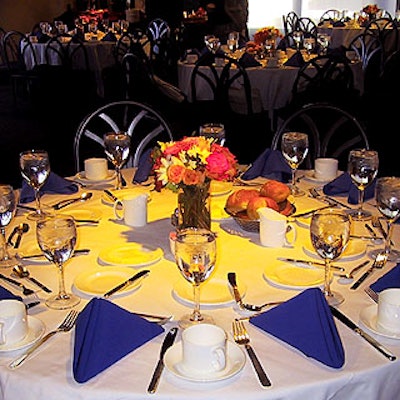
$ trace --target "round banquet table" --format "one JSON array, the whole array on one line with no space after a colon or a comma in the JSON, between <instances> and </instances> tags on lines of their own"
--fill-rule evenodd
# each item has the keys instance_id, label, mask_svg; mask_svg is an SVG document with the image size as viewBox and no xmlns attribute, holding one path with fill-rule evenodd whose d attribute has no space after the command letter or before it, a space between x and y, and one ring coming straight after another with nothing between
<instances>
[{"instance_id":1,"label":"round banquet table","mask_svg":"<svg viewBox=\"0 0 400 400\"><path fill-rule=\"evenodd\" d=\"M330 368L304 355L285 343L251 325L248 326L252 344L273 384L270 388L262 388L247 357L243 369L233 376L219 381L194 382L175 375L165 368L158 389L152 398L169 399L282 399L290 400L311 399L315 400L336 399L391 400L397 398L400 390L400 341L369 332L397 356L397 361L390 362L359 336L341 323L335 320L345 350L345 365L339 369ZM83 203L76 203L62 209L63 213L86 213L101 216L99 225L79 224L77 249L90 248L90 254L72 257L65 266L66 287L81 296L81 303L74 308L81 311L92 296L78 291L73 282L82 272L105 267L98 254L105 248L134 242L161 248L164 254L159 261L144 267L132 267L132 276L138 269L147 268L151 271L138 290L114 295L109 300L126 310L161 315L174 315L173 320L165 325L166 330L175 325L180 316L192 308L191 299L181 295L180 287L190 286L180 274L171 254L168 235L172 230L170 217L177 203L176 194L166 189L159 193L152 191L150 187L131 186L133 191L148 190L152 198L148 205L148 224L141 228L130 228L115 219L112 205L103 193L103 189L113 189L114 182L110 180L93 185L89 182L84 190L93 192L93 198ZM6 365L22 351L0 352L0 397L4 400L27 399L79 399L142 399L148 397L147 388L158 358L164 334L159 335L85 383L79 384L74 380L72 371L74 336L73 329L71 333L61 333L52 338L18 369L10 370ZM216 324L224 328L232 342L231 323L235 317L243 316L235 304L227 286L227 272L235 271L246 302L255 304L291 299L303 290L269 282L267 270L277 264L276 257L308 258L303 248L309 239L307 221L297 220L297 240L293 248L267 248L260 245L258 234L244 231L230 218L219 219L230 188L215 193L212 197L213 229L217 234L218 254L216 268L208 283L228 293L227 297L218 292L219 300L213 301L213 289L201 311L213 316ZM362 290L395 264L389 262L384 270L376 272L358 289L351 292L349 284L341 284L335 276L331 287L345 296L345 301L339 308L355 322L360 324L359 315L363 309L375 303ZM58 287L56 267L43 259L23 261L33 276L55 291ZM29 310L28 314L43 321L47 332L57 327L68 311L51 310L42 304ZM23 237L19 251L23 255L39 251L35 239L34 223L26 220L26 212L19 210L6 232L11 232L14 226L23 221L28 222L32 228ZM335 261L348 271L366 258L375 247L366 241L365 251L348 261ZM304 196L295 199L296 209L300 212L324 205L321 201ZM45 194L42 201L52 205L61 199L75 196ZM310 178L300 181L303 188L321 186ZM362 223L354 225L354 233L368 234ZM2 281L0 285L19 295L18 289ZM129 183L132 178L132 169L124 169L124 175ZM365 205L377 214L372 200ZM37 290L28 280L23 280L26 286ZM44 300L47 294L38 290L39 297ZM393 242L398 243L397 227ZM9 275L10 271L3 269L2 273Z\"/></svg>"}]
</instances>

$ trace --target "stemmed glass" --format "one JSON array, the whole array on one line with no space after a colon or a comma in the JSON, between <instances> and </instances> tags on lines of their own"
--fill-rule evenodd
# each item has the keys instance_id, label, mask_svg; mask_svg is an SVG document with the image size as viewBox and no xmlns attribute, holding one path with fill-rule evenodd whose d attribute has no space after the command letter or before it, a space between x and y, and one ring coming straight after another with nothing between
<instances>
[{"instance_id":1,"label":"stemmed glass","mask_svg":"<svg viewBox=\"0 0 400 400\"><path fill-rule=\"evenodd\" d=\"M180 319L179 324L183 329L191 325L201 323L214 323L211 316L200 313L200 284L209 278L215 266L216 258L216 238L214 233L206 229L189 228L178 231L175 244L175 258L178 268L185 279L192 284L194 296L194 309L192 313L185 315Z\"/></svg>"},{"instance_id":2,"label":"stemmed glass","mask_svg":"<svg viewBox=\"0 0 400 400\"><path fill-rule=\"evenodd\" d=\"M329 48L330 39L331 39L329 35L324 33L319 33L317 36L317 41L320 47L320 51L319 53L320 55L324 55L327 54L328 46Z\"/></svg>"},{"instance_id":3,"label":"stemmed glass","mask_svg":"<svg viewBox=\"0 0 400 400\"><path fill-rule=\"evenodd\" d=\"M287 132L282 135L281 146L281 150L282 154L286 161L289 165L292 171L292 175L291 190L292 195L297 197L304 195L305 192L299 189L296 184L295 174L299 166L304 160L308 153L309 146L308 135L304 133L296 132Z\"/></svg>"},{"instance_id":4,"label":"stemmed glass","mask_svg":"<svg viewBox=\"0 0 400 400\"><path fill-rule=\"evenodd\" d=\"M40 248L44 254L46 258L57 266L59 275L59 290L58 294L48 298L45 303L49 308L61 310L71 308L80 302L80 298L71 293L67 293L65 289L64 276L64 264L72 257L77 238L77 233L75 221L71 216L59 214L50 216L42 219L37 222L36 231L37 240Z\"/></svg>"},{"instance_id":5,"label":"stemmed glass","mask_svg":"<svg viewBox=\"0 0 400 400\"><path fill-rule=\"evenodd\" d=\"M364 196L365 190L374 180L378 172L379 160L377 151L364 149L355 149L350 151L348 159L348 172L352 181L359 191L359 197L358 201L359 205L358 209L349 212L352 218L359 221L363 220L370 219L372 215L371 212L363 210Z\"/></svg>"},{"instance_id":6,"label":"stemmed glass","mask_svg":"<svg viewBox=\"0 0 400 400\"><path fill-rule=\"evenodd\" d=\"M230 55L233 56L235 52L239 47L239 32L234 31L229 33L227 41L227 45L230 52Z\"/></svg>"},{"instance_id":7,"label":"stemmed glass","mask_svg":"<svg viewBox=\"0 0 400 400\"><path fill-rule=\"evenodd\" d=\"M123 185L123 180L121 172L121 169L129 157L131 140L130 136L124 132L119 132L117 133L108 133L104 135L104 143L105 153L110 162L114 165L116 171L117 177L116 190L122 189Z\"/></svg>"},{"instance_id":8,"label":"stemmed glass","mask_svg":"<svg viewBox=\"0 0 400 400\"><path fill-rule=\"evenodd\" d=\"M306 37L308 38L304 38L303 43L303 45L307 52L308 58L310 58L312 50L314 49L315 43L315 39L311 37Z\"/></svg>"},{"instance_id":9,"label":"stemmed glass","mask_svg":"<svg viewBox=\"0 0 400 400\"><path fill-rule=\"evenodd\" d=\"M18 262L16 257L10 255L8 251L7 244L5 229L7 225L8 226L12 219L16 208L16 200L15 193L11 185L3 184L0 187L0 223L1 241L2 239L1 247L0 264L0 268L5 268L15 266Z\"/></svg>"},{"instance_id":10,"label":"stemmed glass","mask_svg":"<svg viewBox=\"0 0 400 400\"><path fill-rule=\"evenodd\" d=\"M50 165L48 153L43 150L29 150L21 153L19 158L20 168L22 176L28 184L28 185L32 187L35 193L36 211L29 213L27 218L31 220L37 220L43 218L47 213L44 212L41 205L40 196L40 190L50 175Z\"/></svg>"},{"instance_id":11,"label":"stemmed glass","mask_svg":"<svg viewBox=\"0 0 400 400\"><path fill-rule=\"evenodd\" d=\"M300 46L303 41L303 32L299 30L297 30L293 32L293 39L295 43L297 51L301 50L300 49Z\"/></svg>"},{"instance_id":12,"label":"stemmed glass","mask_svg":"<svg viewBox=\"0 0 400 400\"><path fill-rule=\"evenodd\" d=\"M384 251L388 257L388 261L400 262L400 251L391 248L391 240L393 228L393 224L396 222L400 215L400 177L382 177L377 179L375 192L376 196L376 204L379 211L383 214L387 221L387 232L385 240L385 246Z\"/></svg>"},{"instance_id":13,"label":"stemmed glass","mask_svg":"<svg viewBox=\"0 0 400 400\"><path fill-rule=\"evenodd\" d=\"M328 208L314 213L311 220L310 231L311 242L315 250L320 257L324 259L325 263L325 275L323 292L329 305L336 305L340 304L344 301L344 297L339 293L334 292L330 290L331 272L331 262L337 258L342 254L348 243L350 236L351 224L351 220L347 213L342 210Z\"/></svg>"},{"instance_id":14,"label":"stemmed glass","mask_svg":"<svg viewBox=\"0 0 400 400\"><path fill-rule=\"evenodd\" d=\"M205 44L207 48L211 53L216 54L219 49L221 45L220 39L214 35L206 35L204 38Z\"/></svg>"}]
</instances>

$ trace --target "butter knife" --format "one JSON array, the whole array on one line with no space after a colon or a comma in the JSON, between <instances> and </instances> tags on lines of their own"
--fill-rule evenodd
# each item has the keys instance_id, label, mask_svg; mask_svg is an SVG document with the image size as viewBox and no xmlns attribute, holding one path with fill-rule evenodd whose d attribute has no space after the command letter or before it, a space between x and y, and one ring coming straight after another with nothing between
<instances>
[{"instance_id":1,"label":"butter knife","mask_svg":"<svg viewBox=\"0 0 400 400\"><path fill-rule=\"evenodd\" d=\"M359 327L349 318L336 308L333 306L329 306L334 317L335 317L343 323L348 327L359 335L382 354L391 361L396 360L396 356L393 354L381 344L376 340Z\"/></svg>"},{"instance_id":2,"label":"butter knife","mask_svg":"<svg viewBox=\"0 0 400 400\"><path fill-rule=\"evenodd\" d=\"M103 295L104 299L109 297L115 293L130 285L137 280L142 277L146 276L151 272L148 270L142 270L125 281L110 290Z\"/></svg>"},{"instance_id":3,"label":"butter knife","mask_svg":"<svg viewBox=\"0 0 400 400\"><path fill-rule=\"evenodd\" d=\"M304 264L315 267L325 267L325 264L321 262L307 260L278 257L277 260L293 263L299 263ZM330 266L331 269L343 272L345 271L345 268L339 266L333 265Z\"/></svg>"},{"instance_id":4,"label":"butter knife","mask_svg":"<svg viewBox=\"0 0 400 400\"><path fill-rule=\"evenodd\" d=\"M106 189L105 188L104 193L114 202L118 200L118 199L112 192Z\"/></svg>"},{"instance_id":5,"label":"butter knife","mask_svg":"<svg viewBox=\"0 0 400 400\"><path fill-rule=\"evenodd\" d=\"M43 253L36 253L38 254L24 255L19 255L19 258L23 260L28 259L36 258L45 257ZM78 249L74 251L73 256L79 255L81 254L85 255L90 253L90 249Z\"/></svg>"},{"instance_id":6,"label":"butter knife","mask_svg":"<svg viewBox=\"0 0 400 400\"><path fill-rule=\"evenodd\" d=\"M162 372L164 368L164 356L168 348L172 346L176 337L178 330L177 326L170 329L166 336L164 340L161 348L158 362L154 371L150 382L147 390L149 394L154 394L158 386L159 381Z\"/></svg>"},{"instance_id":7,"label":"butter knife","mask_svg":"<svg viewBox=\"0 0 400 400\"><path fill-rule=\"evenodd\" d=\"M288 216L291 218L305 217L313 214L318 211L323 210L325 209L334 207L334 205L329 205L325 206L313 209L306 212L298 213Z\"/></svg>"}]
</instances>

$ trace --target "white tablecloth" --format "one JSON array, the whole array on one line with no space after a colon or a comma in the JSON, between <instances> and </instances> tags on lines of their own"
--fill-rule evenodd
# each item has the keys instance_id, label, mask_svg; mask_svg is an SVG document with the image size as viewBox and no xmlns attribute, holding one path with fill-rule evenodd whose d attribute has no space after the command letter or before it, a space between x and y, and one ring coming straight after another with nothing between
<instances>
[{"instance_id":1,"label":"white tablecloth","mask_svg":"<svg viewBox=\"0 0 400 400\"><path fill-rule=\"evenodd\" d=\"M400 391L400 361L390 362L359 336L340 323L336 322L345 350L345 365L340 369L332 369L310 359L282 342L250 325L249 330L253 346L274 385L269 388L262 388L246 355L246 363L243 370L231 378L217 382L199 383L186 381L165 370L154 398L167 399L252 399L319 400L334 399L392 400L397 398ZM89 400L130 399L148 398L146 390L158 358L160 348L164 335L159 335L86 383L80 384L74 381L72 371L73 332L61 333L51 339L30 359L18 369L11 371L5 365L19 353L0 353L0 399L5 400L27 399L31 400L48 399L60 400L81 399ZM102 191L90 186L85 189L95 193L91 200L66 207L63 211L82 210L98 211L103 215L98 226L81 225L78 229L78 248L91 248L90 255L73 257L65 266L66 287L70 290L77 275L86 270L103 267L98 260L99 251L108 246L136 241L142 243L162 247L165 256L158 262L148 267L152 273L143 281L140 289L130 294L111 297L111 301L129 310L164 315L174 314L174 321L167 326L174 325L181 315L192 308L174 295L174 284L188 284L180 274L169 249L168 234L171 230L170 216L176 205L176 194L166 190L151 193L152 198L149 204L149 224L142 228L130 228L115 220L111 205L102 201ZM226 280L227 272L235 271L240 282L246 287L245 301L260 304L270 300L284 300L295 296L300 291L271 285L263 276L266 266L273 264L278 256L305 258L302 244L308 239L308 229L298 225L298 237L295 248L273 249L261 247L257 233L242 232L243 236L228 233L223 229L240 231L234 220L212 222L212 229L218 233L218 262L211 280ZM339 308L358 324L361 309L374 304L362 289L394 265L389 263L384 270L377 272L356 291L350 291L350 284L340 284L335 277L332 287L345 295L345 301ZM203 311L212 315L216 323L226 330L231 340L231 321L239 315L233 301L228 303L203 307ZM25 262L32 275L56 291L57 287L57 269L48 262ZM41 319L49 331L56 327L68 311L55 311L40 305L30 310L29 314ZM20 252L33 252L36 246L34 222L28 221L32 229L22 238ZM294 200L298 211L322 205L319 201L304 196ZM378 339L400 358L400 341L375 335ZM348 270L368 256L369 248L367 253L359 259L340 263ZM18 212L7 232L11 232L14 225L25 220L26 214ZM44 195L43 203L53 204L63 197L58 195ZM214 206L225 203L226 195L211 198ZM367 234L363 223L354 227L356 232ZM85 295L77 309L82 309L91 297ZM0 284L17 294L18 290L2 281ZM124 170L127 180L131 180L130 170ZM114 187L110 181L99 189ZM302 186L307 187L313 184L302 180ZM45 300L46 293L39 291L39 296ZM25 286L37 289L25 280ZM398 244L398 235L393 239Z\"/></svg>"}]
</instances>

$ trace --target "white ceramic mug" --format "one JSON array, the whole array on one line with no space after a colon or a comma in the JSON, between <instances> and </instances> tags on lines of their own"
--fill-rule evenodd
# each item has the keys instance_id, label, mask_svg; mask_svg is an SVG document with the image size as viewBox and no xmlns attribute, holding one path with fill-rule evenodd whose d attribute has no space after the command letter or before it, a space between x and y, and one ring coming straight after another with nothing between
<instances>
[{"instance_id":1,"label":"white ceramic mug","mask_svg":"<svg viewBox=\"0 0 400 400\"><path fill-rule=\"evenodd\" d=\"M85 173L85 177L89 180L95 180L93 181L105 179L108 177L108 168L107 159L103 158L89 158L84 161Z\"/></svg>"},{"instance_id":2,"label":"white ceramic mug","mask_svg":"<svg viewBox=\"0 0 400 400\"><path fill-rule=\"evenodd\" d=\"M22 341L26 336L28 332L27 315L25 306L23 302L18 300L9 299L0 301L0 345L10 345Z\"/></svg>"},{"instance_id":3,"label":"white ceramic mug","mask_svg":"<svg viewBox=\"0 0 400 400\"><path fill-rule=\"evenodd\" d=\"M335 179L337 177L338 169L338 160L333 158L316 158L315 161L314 175L316 179L326 181Z\"/></svg>"},{"instance_id":4,"label":"white ceramic mug","mask_svg":"<svg viewBox=\"0 0 400 400\"><path fill-rule=\"evenodd\" d=\"M118 199L114 204L114 211L115 217L119 220L123 220L126 225L134 227L141 227L147 225L147 211L148 195L144 193L132 195L127 196L122 199Z\"/></svg>"},{"instance_id":5,"label":"white ceramic mug","mask_svg":"<svg viewBox=\"0 0 400 400\"><path fill-rule=\"evenodd\" d=\"M400 289L397 288L387 289L379 293L377 323L377 327L395 334L400 334Z\"/></svg>"},{"instance_id":6,"label":"white ceramic mug","mask_svg":"<svg viewBox=\"0 0 400 400\"><path fill-rule=\"evenodd\" d=\"M209 324L200 324L187 327L182 334L182 365L185 370L194 373L206 375L223 370L226 366L227 335L223 329L215 325Z\"/></svg>"},{"instance_id":7,"label":"white ceramic mug","mask_svg":"<svg viewBox=\"0 0 400 400\"><path fill-rule=\"evenodd\" d=\"M292 247L297 237L297 231L295 226L289 222L285 216L270 208L266 207L262 207L257 210L260 217L260 241L262 246L275 248L282 247Z\"/></svg>"}]
</instances>

